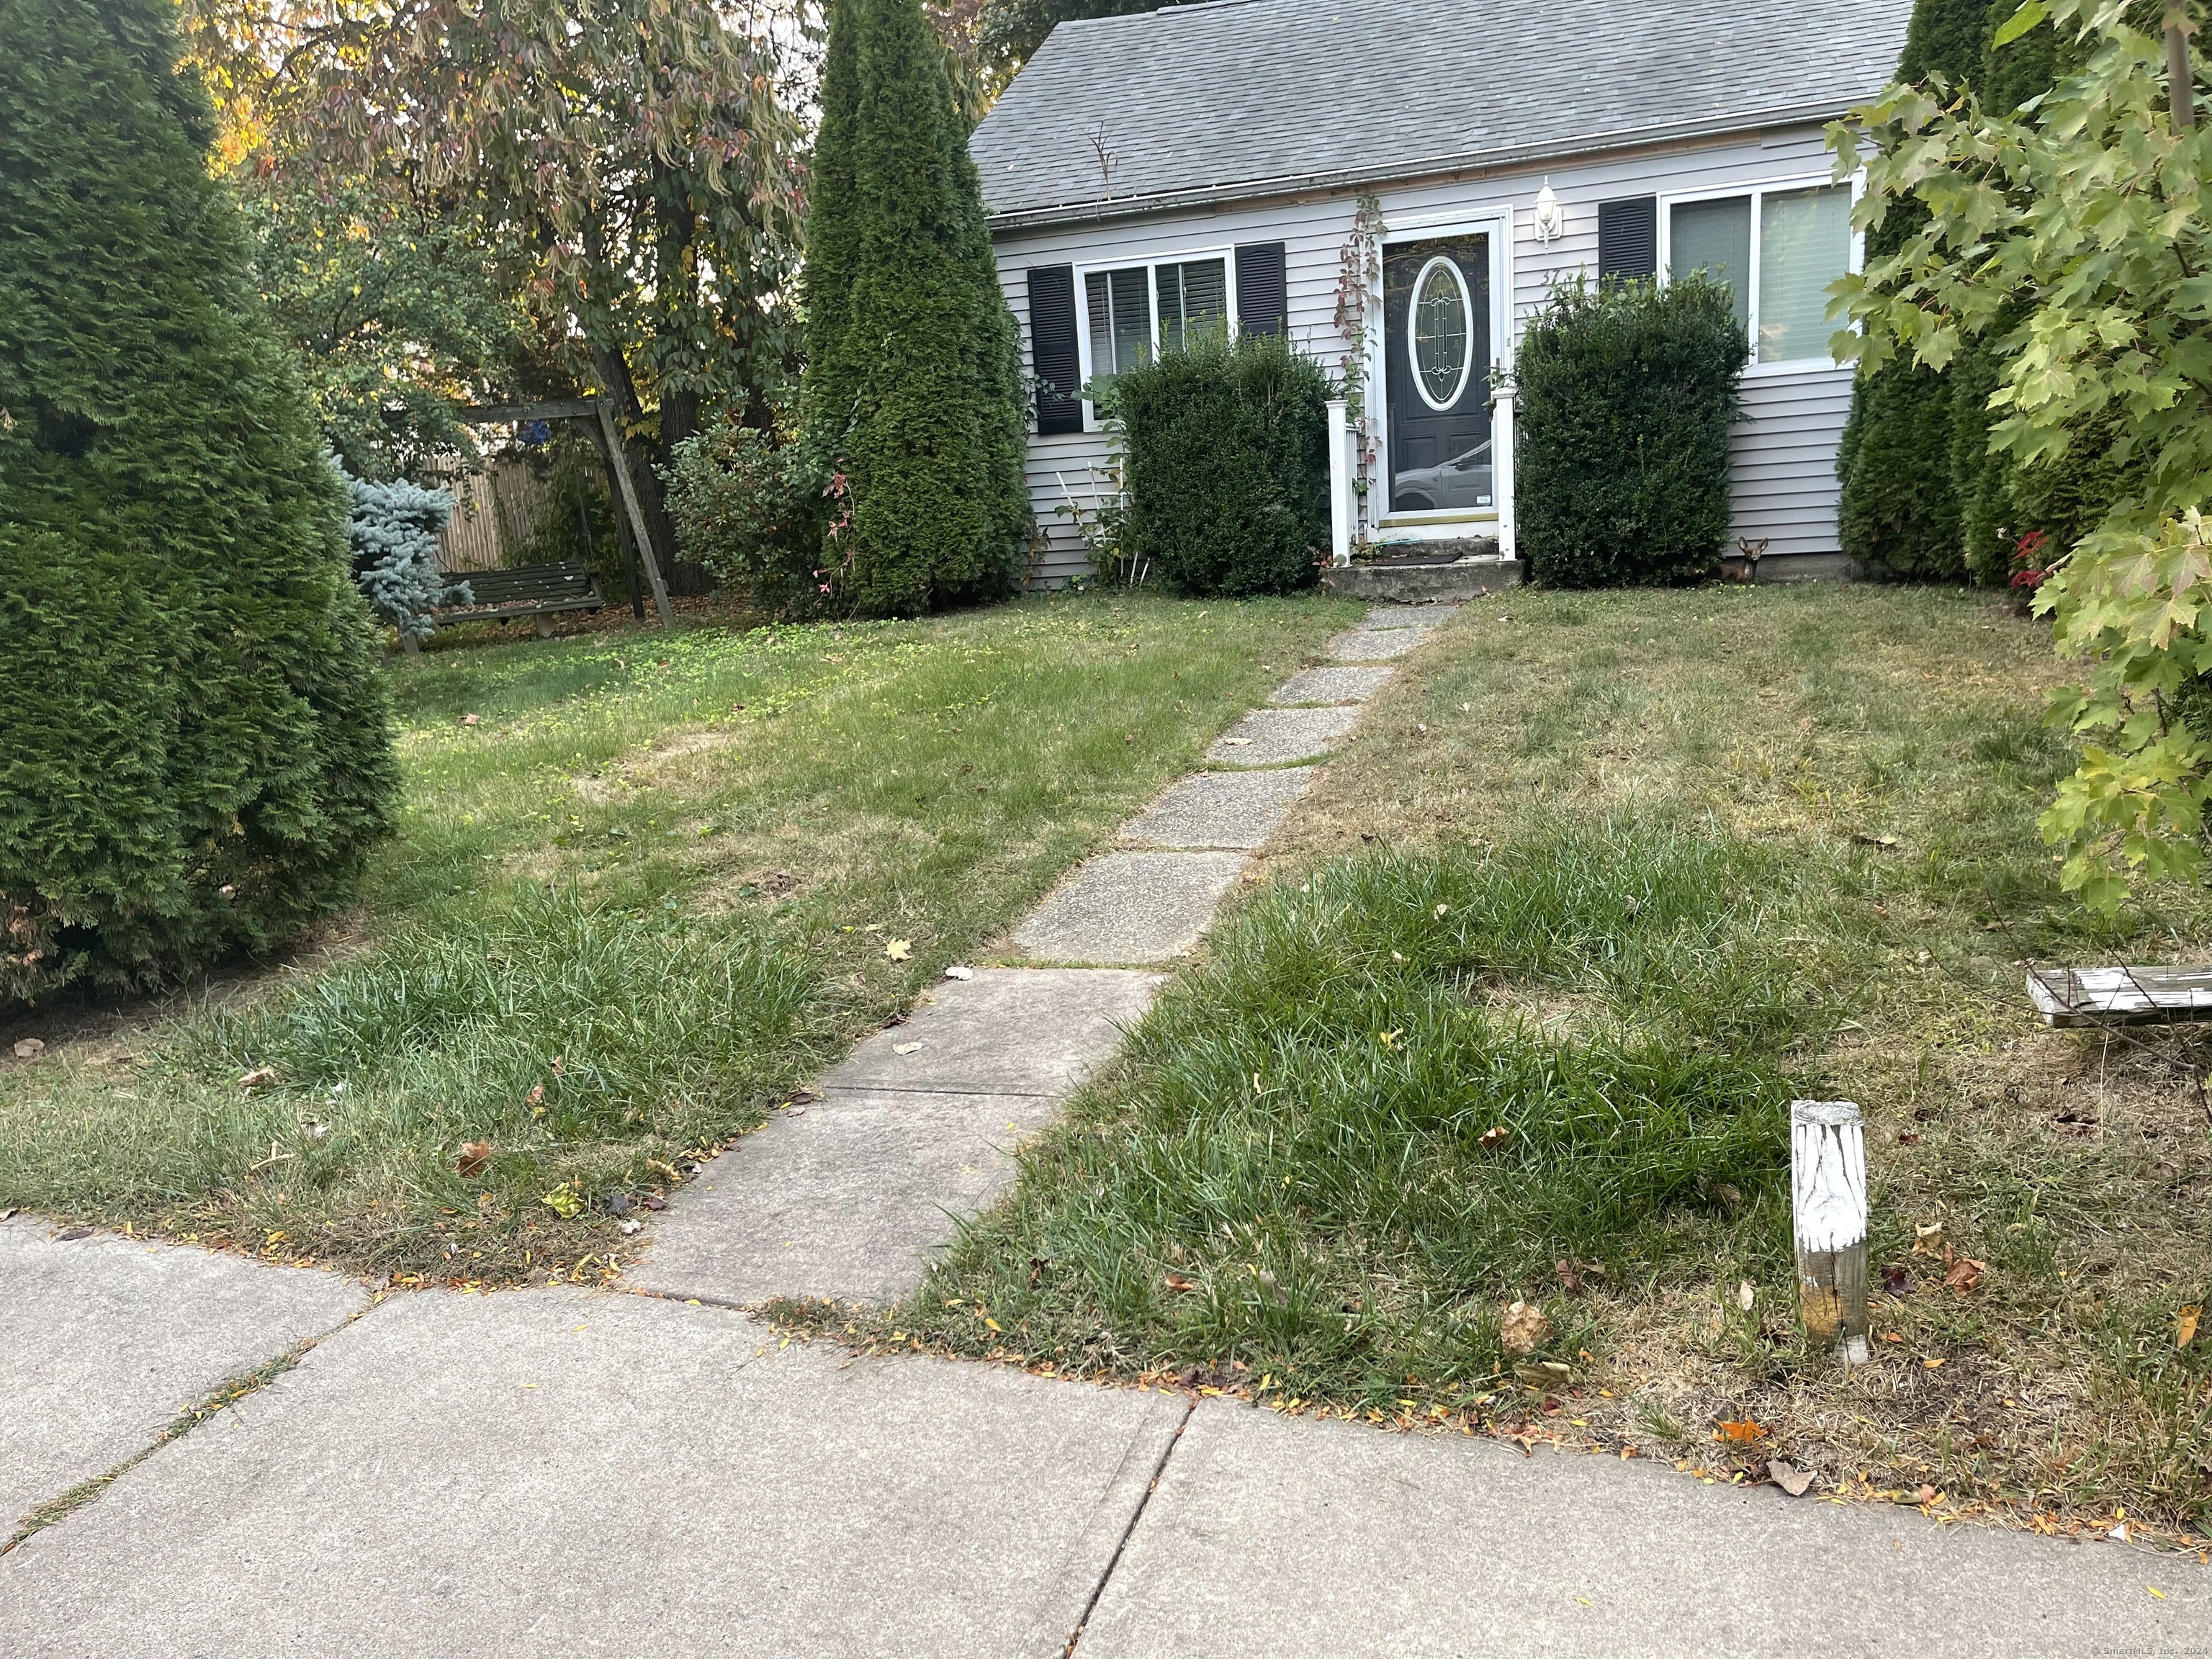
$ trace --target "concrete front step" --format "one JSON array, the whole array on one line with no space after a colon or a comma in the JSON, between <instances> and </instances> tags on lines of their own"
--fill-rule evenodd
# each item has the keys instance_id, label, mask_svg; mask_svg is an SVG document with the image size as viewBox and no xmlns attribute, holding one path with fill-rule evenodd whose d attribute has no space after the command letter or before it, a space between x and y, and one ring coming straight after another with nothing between
<instances>
[{"instance_id":1,"label":"concrete front step","mask_svg":"<svg viewBox=\"0 0 2212 1659\"><path fill-rule=\"evenodd\" d=\"M1520 585L1525 574L1521 562L1494 556L1467 558L1446 564L1356 563L1323 571L1321 586L1328 590L1349 597L1402 604L1472 599Z\"/></svg>"}]
</instances>

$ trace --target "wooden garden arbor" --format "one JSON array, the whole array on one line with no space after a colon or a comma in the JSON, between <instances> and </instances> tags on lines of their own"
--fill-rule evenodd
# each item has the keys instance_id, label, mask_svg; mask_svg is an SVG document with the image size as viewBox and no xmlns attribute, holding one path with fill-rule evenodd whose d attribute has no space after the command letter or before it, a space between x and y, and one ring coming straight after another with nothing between
<instances>
[{"instance_id":1,"label":"wooden garden arbor","mask_svg":"<svg viewBox=\"0 0 2212 1659\"><path fill-rule=\"evenodd\" d=\"M616 487L634 554L650 588L661 626L673 627L673 617L666 586L645 524L636 489L611 404L603 398L587 397L468 406L458 416L465 424L481 425L571 420L585 421Z\"/></svg>"}]
</instances>

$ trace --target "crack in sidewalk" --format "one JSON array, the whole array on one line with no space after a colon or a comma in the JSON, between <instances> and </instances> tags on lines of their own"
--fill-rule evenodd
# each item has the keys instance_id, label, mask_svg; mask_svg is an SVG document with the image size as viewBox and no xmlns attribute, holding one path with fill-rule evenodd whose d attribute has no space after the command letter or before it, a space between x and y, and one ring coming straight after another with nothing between
<instances>
[{"instance_id":1,"label":"crack in sidewalk","mask_svg":"<svg viewBox=\"0 0 2212 1659\"><path fill-rule=\"evenodd\" d=\"M1200 1401L1194 1397L1187 1401L1184 1412L1160 1455L1154 1471L1089 1596L1063 1650L1063 1659L1072 1659L1096 1608L1167 1468L1170 1460Z\"/></svg>"}]
</instances>

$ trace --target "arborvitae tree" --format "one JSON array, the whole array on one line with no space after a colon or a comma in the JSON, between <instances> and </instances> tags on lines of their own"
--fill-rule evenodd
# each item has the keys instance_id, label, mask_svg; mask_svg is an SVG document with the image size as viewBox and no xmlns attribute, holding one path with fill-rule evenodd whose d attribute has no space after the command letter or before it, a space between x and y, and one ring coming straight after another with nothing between
<instances>
[{"instance_id":1,"label":"arborvitae tree","mask_svg":"<svg viewBox=\"0 0 2212 1659\"><path fill-rule=\"evenodd\" d=\"M345 492L319 444L304 390L256 301L235 204L205 171L210 114L198 82L177 76L173 9L166 0L9 0L0 11L0 1002L40 995L74 980L142 986L214 955L273 946L351 896L368 848L388 832L398 779L373 626L348 570Z\"/></svg>"},{"instance_id":2,"label":"arborvitae tree","mask_svg":"<svg viewBox=\"0 0 2212 1659\"><path fill-rule=\"evenodd\" d=\"M1952 474L1953 398L1946 374L1901 360L1857 378L1836 466L1843 483L1839 529L1844 550L1865 565L1900 577L1954 578L1964 572L1959 493ZM1978 77L1990 28L1984 19L1989 0L1917 0L1897 71L1898 80L1914 83L1938 75L1955 87ZM1897 250L1924 221L1926 211L1917 202L1896 204L1866 239L1869 258Z\"/></svg>"},{"instance_id":3,"label":"arborvitae tree","mask_svg":"<svg viewBox=\"0 0 2212 1659\"><path fill-rule=\"evenodd\" d=\"M805 364L800 388L806 442L825 465L843 457L859 396L843 346L860 252L861 217L855 171L859 111L860 35L865 0L841 0L831 7L820 95L820 118L811 167L801 289Z\"/></svg>"},{"instance_id":4,"label":"arborvitae tree","mask_svg":"<svg viewBox=\"0 0 2212 1659\"><path fill-rule=\"evenodd\" d=\"M1018 337L999 284L978 181L940 47L915 0L842 0L831 43L851 55L854 94L837 94L854 118L830 126L828 88L817 165L830 190L828 222L810 228L810 266L817 238L827 238L823 270L809 272L808 305L822 307L826 362L810 365L810 431L844 431L830 458L848 479L850 521L830 545L844 595L857 609L908 614L940 604L1001 597L1013 590L1023 565L1030 513L1022 467L1024 441ZM849 188L852 215L838 199Z\"/></svg>"}]
</instances>

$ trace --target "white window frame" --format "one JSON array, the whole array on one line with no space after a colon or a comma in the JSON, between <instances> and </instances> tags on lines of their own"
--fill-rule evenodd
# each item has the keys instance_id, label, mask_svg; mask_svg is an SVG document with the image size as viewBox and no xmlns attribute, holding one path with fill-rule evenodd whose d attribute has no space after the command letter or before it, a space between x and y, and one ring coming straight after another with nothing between
<instances>
[{"instance_id":1,"label":"white window frame","mask_svg":"<svg viewBox=\"0 0 2212 1659\"><path fill-rule=\"evenodd\" d=\"M1224 264L1225 276L1224 304L1227 326L1232 339L1237 331L1236 255L1234 245L1217 246L1075 264L1074 276L1078 327L1079 387L1087 387L1094 378L1088 304L1088 276L1093 274L1142 268L1146 275L1147 311L1152 347L1156 357L1161 349L1158 266L1220 258ZM1105 430L1092 400L1082 398L1083 429L1087 433Z\"/></svg>"},{"instance_id":2,"label":"white window frame","mask_svg":"<svg viewBox=\"0 0 2212 1659\"><path fill-rule=\"evenodd\" d=\"M1416 539L1425 526L1434 535L1449 536L1455 525L1499 522L1513 486L1510 459L1495 459L1491 507L1395 513L1388 506L1392 484L1385 316L1382 264L1392 246L1480 233L1489 236L1489 290L1492 362L1482 365L1486 372L1512 373L1515 348L1513 204L1501 201L1439 212L1385 215L1375 271L1369 285L1370 315L1375 319L1369 344L1366 410L1376 459L1368 500L1360 513L1364 530L1413 532ZM1493 419L1493 445L1502 428Z\"/></svg>"},{"instance_id":3,"label":"white window frame","mask_svg":"<svg viewBox=\"0 0 2212 1659\"><path fill-rule=\"evenodd\" d=\"M1844 368L1829 353L1771 362L1759 362L1759 308L1764 198L1768 195L1847 185L1854 218L1863 190L1864 174L1861 169L1848 180L1838 180L1831 173L1771 178L1661 195L1658 199L1657 267L1661 283L1671 282L1671 215L1675 205L1748 198L1753 204L1748 268L1745 276L1747 325L1751 356L1743 372L1747 379ZM1846 272L1857 273L1863 265L1863 235L1855 226L1848 235Z\"/></svg>"}]
</instances>

